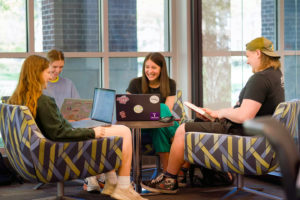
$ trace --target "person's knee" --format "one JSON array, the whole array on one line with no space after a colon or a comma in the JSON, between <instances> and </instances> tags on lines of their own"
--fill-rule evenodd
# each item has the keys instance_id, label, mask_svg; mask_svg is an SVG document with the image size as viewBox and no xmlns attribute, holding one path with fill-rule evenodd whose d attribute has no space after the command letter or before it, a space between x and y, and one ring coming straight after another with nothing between
<instances>
[{"instance_id":1,"label":"person's knee","mask_svg":"<svg viewBox=\"0 0 300 200\"><path fill-rule=\"evenodd\" d=\"M130 138L131 136L131 132L129 128L123 125L120 125L119 128L119 132L120 130L119 134L124 138Z\"/></svg>"},{"instance_id":2,"label":"person's knee","mask_svg":"<svg viewBox=\"0 0 300 200\"><path fill-rule=\"evenodd\" d=\"M123 126L125 136L131 138L131 132L129 128L125 126Z\"/></svg>"},{"instance_id":3,"label":"person's knee","mask_svg":"<svg viewBox=\"0 0 300 200\"><path fill-rule=\"evenodd\" d=\"M128 147L132 145L131 142L132 142L131 137L131 132L129 128L125 126L121 125L123 126L120 126L120 137L121 135L123 139L123 143Z\"/></svg>"},{"instance_id":4,"label":"person's knee","mask_svg":"<svg viewBox=\"0 0 300 200\"><path fill-rule=\"evenodd\" d=\"M175 134L176 137L184 137L185 133L185 124L183 124L179 126Z\"/></svg>"}]
</instances>

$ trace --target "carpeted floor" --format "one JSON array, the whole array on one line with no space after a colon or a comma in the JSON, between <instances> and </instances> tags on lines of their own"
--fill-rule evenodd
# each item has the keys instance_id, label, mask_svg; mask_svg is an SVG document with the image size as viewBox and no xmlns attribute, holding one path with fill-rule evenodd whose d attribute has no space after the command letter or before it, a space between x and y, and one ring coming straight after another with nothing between
<instances>
[{"instance_id":1,"label":"carpeted floor","mask_svg":"<svg viewBox=\"0 0 300 200\"><path fill-rule=\"evenodd\" d=\"M30 183L20 184L16 183L8 186L0 186L0 200L23 200L36 199L56 195L56 184L49 184L43 185L40 189L36 190L31 189L37 184ZM169 195L162 194L158 195L150 196L144 196L151 200L183 200L181 199L190 200L216 200L221 198L228 191L214 192L205 192L208 188L190 187L188 184L188 187L181 189L177 194ZM278 178L274 179L275 178L263 177L259 179L252 177L245 177L245 186L263 189L264 192L282 197L284 197L284 194L279 182ZM102 195L99 193L89 193L82 190L82 185L81 181L69 181L65 183L65 195L69 197L73 197L77 199L83 199L112 200L109 196ZM231 199L246 200L264 200L268 199L255 195L249 194L244 192L240 192ZM144 176L148 174L145 172Z\"/></svg>"}]
</instances>

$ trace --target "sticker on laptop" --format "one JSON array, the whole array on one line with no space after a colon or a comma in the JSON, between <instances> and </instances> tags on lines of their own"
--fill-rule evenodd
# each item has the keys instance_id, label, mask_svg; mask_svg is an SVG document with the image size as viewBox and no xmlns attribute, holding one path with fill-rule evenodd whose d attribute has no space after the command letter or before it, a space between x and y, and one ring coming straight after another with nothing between
<instances>
[{"instance_id":1,"label":"sticker on laptop","mask_svg":"<svg viewBox=\"0 0 300 200\"><path fill-rule=\"evenodd\" d=\"M125 111L121 111L120 113L119 111L119 114L122 119L126 118L126 112Z\"/></svg>"},{"instance_id":2,"label":"sticker on laptop","mask_svg":"<svg viewBox=\"0 0 300 200\"><path fill-rule=\"evenodd\" d=\"M140 105L135 105L137 106L133 106L135 107L133 108L135 113L139 113L143 112L143 107Z\"/></svg>"},{"instance_id":3,"label":"sticker on laptop","mask_svg":"<svg viewBox=\"0 0 300 200\"><path fill-rule=\"evenodd\" d=\"M159 102L159 97L155 95L150 96L150 99L149 99L152 104L160 103Z\"/></svg>"},{"instance_id":4,"label":"sticker on laptop","mask_svg":"<svg viewBox=\"0 0 300 200\"><path fill-rule=\"evenodd\" d=\"M150 120L159 120L160 118L160 113L158 112L151 112L150 115Z\"/></svg>"},{"instance_id":5,"label":"sticker on laptop","mask_svg":"<svg viewBox=\"0 0 300 200\"><path fill-rule=\"evenodd\" d=\"M130 99L126 96L124 95L122 96L117 98L117 101L121 104L126 104L129 100Z\"/></svg>"}]
</instances>

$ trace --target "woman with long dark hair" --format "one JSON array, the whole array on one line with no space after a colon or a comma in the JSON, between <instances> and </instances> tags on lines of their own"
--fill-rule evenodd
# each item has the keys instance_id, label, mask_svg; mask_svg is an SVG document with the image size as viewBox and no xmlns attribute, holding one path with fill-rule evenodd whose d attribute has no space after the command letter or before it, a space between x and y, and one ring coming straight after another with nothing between
<instances>
[{"instance_id":1,"label":"woman with long dark hair","mask_svg":"<svg viewBox=\"0 0 300 200\"><path fill-rule=\"evenodd\" d=\"M162 53L154 52L149 54L144 58L142 77L139 77L132 79L126 91L132 94L160 94L160 101L161 111L160 116L165 117L172 116L171 112L175 101L176 89L176 82L168 76L167 67L165 59ZM147 139L151 137L153 146L155 151L160 157L161 162L164 170L165 171L168 165L169 154L171 146L172 141L176 130L178 126L178 122L174 122L174 126L164 128L150 129L142 129L142 143L145 144ZM183 188L186 184L186 174L187 170L185 166L180 173L179 182Z\"/></svg>"}]
</instances>

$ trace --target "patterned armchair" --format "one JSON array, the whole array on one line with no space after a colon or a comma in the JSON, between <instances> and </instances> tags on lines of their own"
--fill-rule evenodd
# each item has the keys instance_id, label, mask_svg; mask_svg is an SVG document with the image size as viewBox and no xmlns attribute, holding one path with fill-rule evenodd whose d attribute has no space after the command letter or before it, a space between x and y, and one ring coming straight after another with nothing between
<instances>
[{"instance_id":1,"label":"patterned armchair","mask_svg":"<svg viewBox=\"0 0 300 200\"><path fill-rule=\"evenodd\" d=\"M29 110L26 106L21 106L4 104L0 104L0 129L9 161L15 170L25 179L31 182L39 182L46 183L57 182L57 197L63 197L63 181L74 179L79 179L109 171L113 169L118 169L121 163L122 151L122 138L116 137L112 137L75 142L54 142L44 137L35 122Z\"/></svg>"},{"instance_id":2,"label":"patterned armchair","mask_svg":"<svg viewBox=\"0 0 300 200\"><path fill-rule=\"evenodd\" d=\"M2 103L7 103L7 99L8 100L10 96L2 96L1 99Z\"/></svg>"},{"instance_id":3,"label":"patterned armchair","mask_svg":"<svg viewBox=\"0 0 300 200\"><path fill-rule=\"evenodd\" d=\"M268 140L264 137L256 136L241 136L222 134L195 132L188 132L185 137L185 160L191 163L203 166L207 168L225 172L232 172L237 174L237 186L230 189L234 189L227 194L222 198L227 198L239 191L245 191L273 199L281 199L279 197L261 192L245 187L243 181L243 175L263 175L275 170L278 166L278 159ZM298 136L299 119L300 101L292 101L290 102L285 102L278 105L273 115L274 118L282 122L289 130L292 137Z\"/></svg>"},{"instance_id":4,"label":"patterned armchair","mask_svg":"<svg viewBox=\"0 0 300 200\"><path fill-rule=\"evenodd\" d=\"M184 122L190 121L188 117L184 108L183 102L182 99L182 92L181 90L177 90L176 93L176 99L173 107L172 114L175 119L180 119L179 124L186 123Z\"/></svg>"},{"instance_id":5,"label":"patterned armchair","mask_svg":"<svg viewBox=\"0 0 300 200\"><path fill-rule=\"evenodd\" d=\"M300 155L298 150L293 139L290 135L290 132L277 120L271 117L260 117L255 119L244 122L244 127L248 134L259 135L265 136L268 139L272 146L275 151L279 161L282 178L283 186L285 193L286 199L291 200L295 200L300 199L300 188L298 182L300 178L299 173L300 159Z\"/></svg>"}]
</instances>

